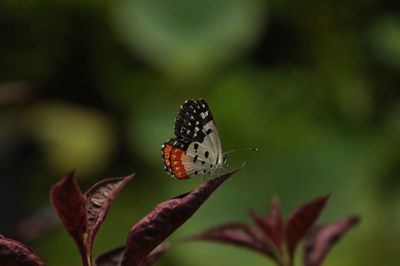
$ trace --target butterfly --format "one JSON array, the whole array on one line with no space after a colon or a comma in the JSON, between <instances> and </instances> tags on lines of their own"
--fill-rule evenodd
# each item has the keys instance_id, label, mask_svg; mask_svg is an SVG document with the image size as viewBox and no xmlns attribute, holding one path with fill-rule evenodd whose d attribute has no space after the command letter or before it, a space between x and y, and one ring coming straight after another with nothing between
<instances>
[{"instance_id":1,"label":"butterfly","mask_svg":"<svg viewBox=\"0 0 400 266\"><path fill-rule=\"evenodd\" d=\"M192 99L184 102L181 107L176 117L174 131L175 137L168 140L162 146L162 159L166 170L169 174L178 179L185 179L199 175L209 175L213 173L223 165L225 161L217 128L211 111L205 100L201 99Z\"/></svg>"}]
</instances>

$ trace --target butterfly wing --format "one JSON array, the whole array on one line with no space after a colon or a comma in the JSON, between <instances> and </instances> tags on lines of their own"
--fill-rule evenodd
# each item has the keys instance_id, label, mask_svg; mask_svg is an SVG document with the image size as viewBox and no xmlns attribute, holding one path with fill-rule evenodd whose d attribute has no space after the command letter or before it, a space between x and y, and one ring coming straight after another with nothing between
<instances>
[{"instance_id":1,"label":"butterfly wing","mask_svg":"<svg viewBox=\"0 0 400 266\"><path fill-rule=\"evenodd\" d=\"M182 105L175 122L175 134L178 138L187 139L200 144L205 144L204 148L214 155L214 159L218 157L218 161L222 161L222 150L219 136L212 113L206 101L202 99L196 100L188 100Z\"/></svg>"},{"instance_id":2,"label":"butterfly wing","mask_svg":"<svg viewBox=\"0 0 400 266\"><path fill-rule=\"evenodd\" d=\"M190 177L186 170L188 166L184 165L186 155L186 151L191 142L187 140L173 138L164 143L162 147L162 158L165 166L165 170L171 175L179 179L184 179Z\"/></svg>"},{"instance_id":3,"label":"butterfly wing","mask_svg":"<svg viewBox=\"0 0 400 266\"><path fill-rule=\"evenodd\" d=\"M175 132L176 138L171 139L164 144L162 149L163 158L166 170L168 172L179 179L187 178L202 174L210 174L221 166L223 162L222 150L218 132L211 112L206 102L201 99L196 100L187 100L181 107L176 118L175 127Z\"/></svg>"}]
</instances>

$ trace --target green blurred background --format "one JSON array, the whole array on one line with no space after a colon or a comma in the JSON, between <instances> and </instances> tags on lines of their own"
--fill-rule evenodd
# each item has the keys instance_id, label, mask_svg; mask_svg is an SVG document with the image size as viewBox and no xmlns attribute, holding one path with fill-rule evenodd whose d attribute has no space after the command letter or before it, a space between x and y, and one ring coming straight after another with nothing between
<instances>
[{"instance_id":1,"label":"green blurred background","mask_svg":"<svg viewBox=\"0 0 400 266\"><path fill-rule=\"evenodd\" d=\"M279 195L286 215L302 202L330 192L331 198L319 222L328 222L354 213L363 217L362 224L348 234L332 252L324 265L396 265L400 257L400 2L394 0L302 1L216 0L191 1L179 0L116 0L57 0L2 0L0 5L0 139L1 178L0 195L0 233L20 240L34 248L49 265L66 266L81 264L73 242L49 208L48 189L61 177L74 168L83 191L102 178L126 175L134 171L137 176L119 195L97 237L95 255L125 242L129 228L158 202L190 190L202 182L202 178L176 182L164 172L160 157L160 145L172 135L175 115L183 100L202 97L208 101L218 125L224 149L256 146L260 151L236 153L229 158L231 168L247 161L246 167L218 190L193 217L170 238L172 247L157 265L215 266L220 265L273 265L262 256L245 250L209 243L181 243L179 238L228 221L250 221L247 214L250 209L264 213L273 195Z\"/></svg>"}]
</instances>

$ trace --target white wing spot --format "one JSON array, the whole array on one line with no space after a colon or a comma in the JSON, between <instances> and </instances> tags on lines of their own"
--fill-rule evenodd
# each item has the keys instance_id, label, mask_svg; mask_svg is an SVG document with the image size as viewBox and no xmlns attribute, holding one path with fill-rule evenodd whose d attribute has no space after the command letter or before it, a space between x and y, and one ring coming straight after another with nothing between
<instances>
[{"instance_id":1,"label":"white wing spot","mask_svg":"<svg viewBox=\"0 0 400 266\"><path fill-rule=\"evenodd\" d=\"M207 112L203 113L200 114L203 119L207 117L208 113L207 115Z\"/></svg>"}]
</instances>

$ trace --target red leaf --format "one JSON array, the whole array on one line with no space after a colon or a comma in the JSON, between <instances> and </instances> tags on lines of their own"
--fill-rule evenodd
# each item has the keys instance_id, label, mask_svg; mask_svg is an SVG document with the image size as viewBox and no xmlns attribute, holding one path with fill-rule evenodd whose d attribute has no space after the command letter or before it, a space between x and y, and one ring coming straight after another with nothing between
<instances>
[{"instance_id":1,"label":"red leaf","mask_svg":"<svg viewBox=\"0 0 400 266\"><path fill-rule=\"evenodd\" d=\"M23 239L22 240L30 242L37 240L52 232L55 228L59 226L59 221L57 216L53 209L49 205L38 210L29 216L25 218L20 222L16 225L15 230L17 234L19 240Z\"/></svg>"},{"instance_id":2,"label":"red leaf","mask_svg":"<svg viewBox=\"0 0 400 266\"><path fill-rule=\"evenodd\" d=\"M278 197L275 197L272 201L268 215L266 219L267 222L271 225L275 227L279 230L281 230L281 232L279 232L281 240L279 241L283 242L284 232L284 221L280 204L280 201Z\"/></svg>"},{"instance_id":3,"label":"red leaf","mask_svg":"<svg viewBox=\"0 0 400 266\"><path fill-rule=\"evenodd\" d=\"M139 265L142 266L150 266L154 264L166 251L168 248L169 247L165 244L162 243L158 246L148 255L146 257Z\"/></svg>"},{"instance_id":4,"label":"red leaf","mask_svg":"<svg viewBox=\"0 0 400 266\"><path fill-rule=\"evenodd\" d=\"M62 178L59 182L52 186L50 193L51 201L59 216L61 221L66 229L76 242L80 252L84 266L88 264L88 255L85 246L85 235L87 231L86 198L82 194L77 184L74 176L74 172L71 172L70 174Z\"/></svg>"},{"instance_id":5,"label":"red leaf","mask_svg":"<svg viewBox=\"0 0 400 266\"><path fill-rule=\"evenodd\" d=\"M122 262L124 254L125 248L125 246L121 246L121 247L116 248L105 253L104 253L96 258L95 263L96 266L120 266Z\"/></svg>"},{"instance_id":6,"label":"red leaf","mask_svg":"<svg viewBox=\"0 0 400 266\"><path fill-rule=\"evenodd\" d=\"M285 231L286 231L286 238L290 257L293 258L294 252L298 244L301 239L307 232L311 227L317 219L321 211L325 205L329 197L330 196L323 196L303 205L298 208L289 216Z\"/></svg>"},{"instance_id":7,"label":"red leaf","mask_svg":"<svg viewBox=\"0 0 400 266\"><path fill-rule=\"evenodd\" d=\"M193 191L180 196L163 202L157 205L149 214L144 217L136 224L132 228L129 234L127 242L127 248L122 266L137 266L149 253L193 215L197 210L219 186L233 174L239 170L239 169L206 181Z\"/></svg>"},{"instance_id":8,"label":"red leaf","mask_svg":"<svg viewBox=\"0 0 400 266\"><path fill-rule=\"evenodd\" d=\"M303 249L304 254L303 258L305 266L319 266L322 262L326 255L335 243L351 228L356 225L360 221L359 217L354 216L352 217L345 218L336 222L314 228L307 234L303 245L304 251Z\"/></svg>"},{"instance_id":9,"label":"red leaf","mask_svg":"<svg viewBox=\"0 0 400 266\"><path fill-rule=\"evenodd\" d=\"M94 239L97 232L100 226L104 220L111 206L113 201L120 190L133 178L134 174L128 176L117 178L111 178L103 180L97 183L88 190L85 194L86 199L88 240L87 243L88 252L91 253L92 248Z\"/></svg>"},{"instance_id":10,"label":"red leaf","mask_svg":"<svg viewBox=\"0 0 400 266\"><path fill-rule=\"evenodd\" d=\"M269 212L269 213L266 219L264 219L257 214L251 211L251 215L258 226L264 232L265 236L269 239L275 244L278 249L282 249L281 248L285 235L284 224L279 200L277 197L273 199Z\"/></svg>"},{"instance_id":11,"label":"red leaf","mask_svg":"<svg viewBox=\"0 0 400 266\"><path fill-rule=\"evenodd\" d=\"M0 265L3 266L42 266L46 265L43 262L32 250L21 243L15 240L4 238L3 235L0 239Z\"/></svg>"},{"instance_id":12,"label":"red leaf","mask_svg":"<svg viewBox=\"0 0 400 266\"><path fill-rule=\"evenodd\" d=\"M200 240L215 241L228 244L234 245L246 248L255 251L259 252L276 261L276 257L272 247L268 245L255 229L243 223L233 223L216 227L194 236L189 238L189 240Z\"/></svg>"},{"instance_id":13,"label":"red leaf","mask_svg":"<svg viewBox=\"0 0 400 266\"><path fill-rule=\"evenodd\" d=\"M101 224L104 220L117 194L123 187L134 176L132 175L120 178L112 178L103 180L91 187L83 196L78 186L74 177L74 172L66 176L53 186L50 193L52 202L62 222L69 233L75 239L81 254L82 260L84 265L91 265L92 257L92 249L95 236Z\"/></svg>"},{"instance_id":14,"label":"red leaf","mask_svg":"<svg viewBox=\"0 0 400 266\"><path fill-rule=\"evenodd\" d=\"M95 261L95 265L98 266L120 266L122 262L125 251L126 246L122 246L109 251L97 257ZM156 261L164 254L167 249L167 245L163 244L161 244L155 248L139 265L142 266L150 266Z\"/></svg>"}]
</instances>

